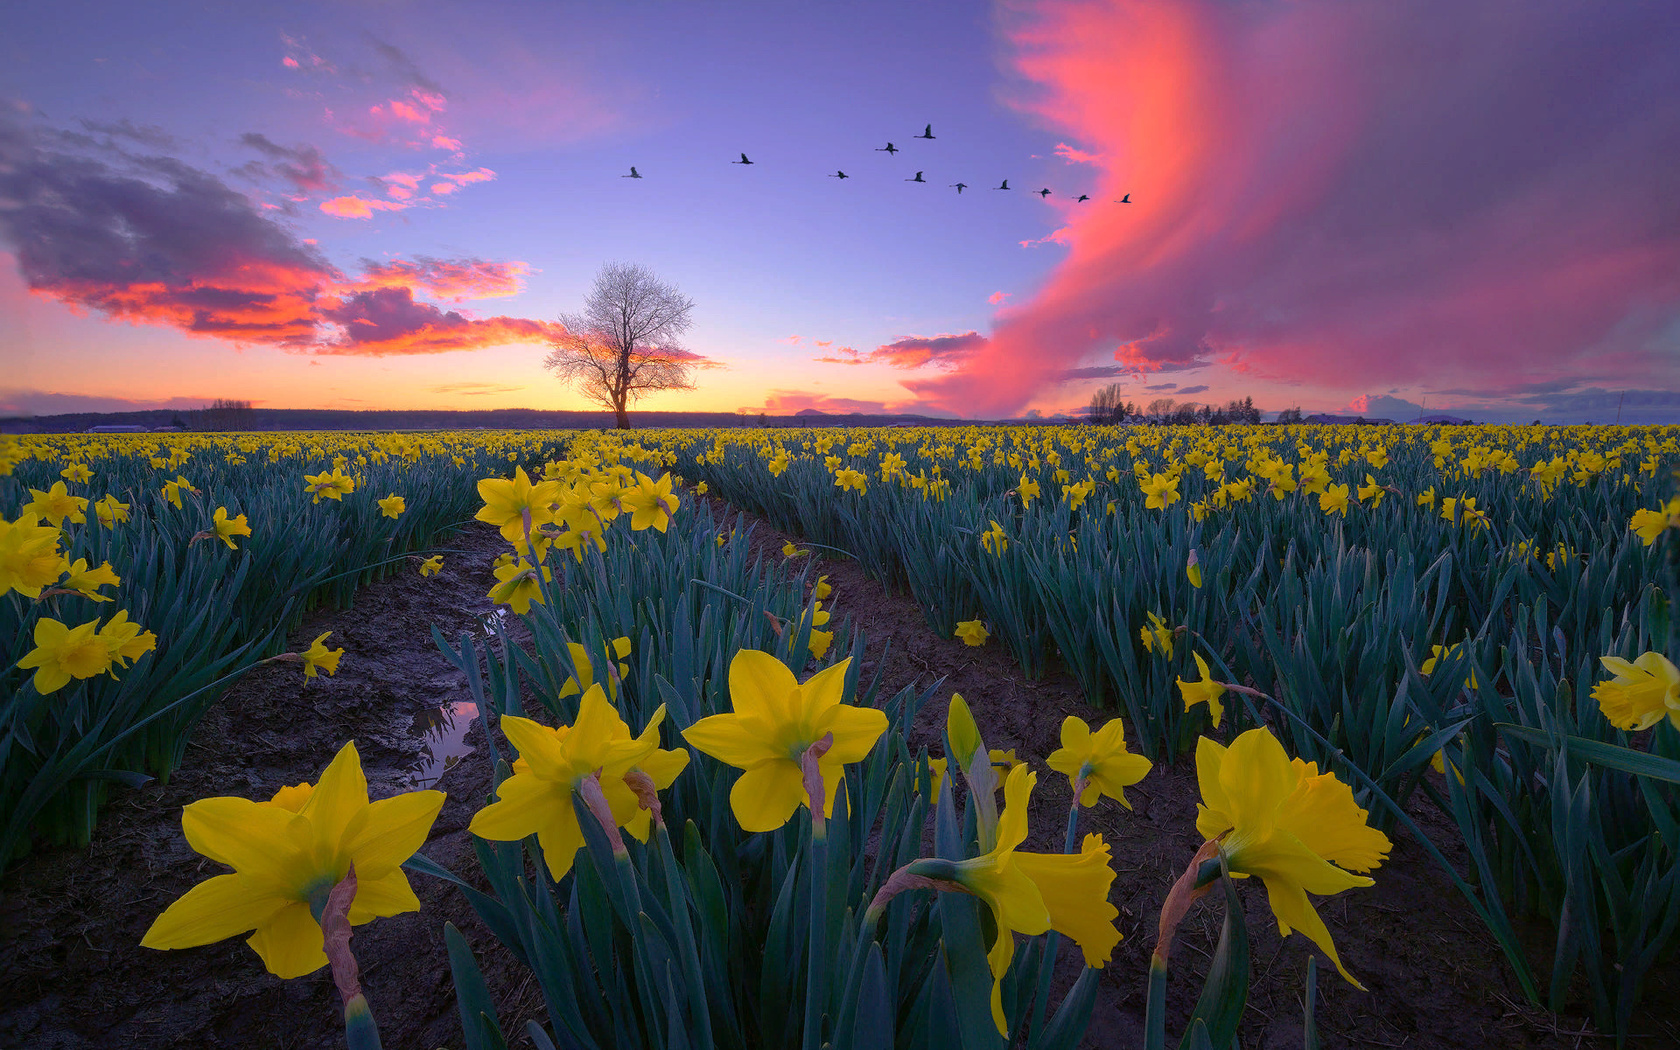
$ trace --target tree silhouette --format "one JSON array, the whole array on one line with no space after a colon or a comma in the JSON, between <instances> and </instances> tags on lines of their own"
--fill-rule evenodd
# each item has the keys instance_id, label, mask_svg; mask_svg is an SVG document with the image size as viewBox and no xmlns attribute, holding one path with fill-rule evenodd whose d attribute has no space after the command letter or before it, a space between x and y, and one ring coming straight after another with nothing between
<instances>
[{"instance_id":1,"label":"tree silhouette","mask_svg":"<svg viewBox=\"0 0 1680 1050\"><path fill-rule=\"evenodd\" d=\"M609 263L598 274L583 314L563 314L557 319L565 334L549 339L551 350L543 364L564 382L575 385L585 397L615 412L619 429L629 429L628 403L649 392L692 388L691 371L710 362L679 345L675 337L691 326L692 302L641 265Z\"/></svg>"}]
</instances>

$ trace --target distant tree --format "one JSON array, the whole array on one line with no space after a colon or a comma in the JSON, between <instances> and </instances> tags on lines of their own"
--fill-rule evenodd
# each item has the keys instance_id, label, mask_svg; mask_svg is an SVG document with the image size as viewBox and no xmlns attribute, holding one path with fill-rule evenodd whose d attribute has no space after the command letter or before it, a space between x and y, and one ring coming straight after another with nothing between
<instances>
[{"instance_id":1,"label":"distant tree","mask_svg":"<svg viewBox=\"0 0 1680 1050\"><path fill-rule=\"evenodd\" d=\"M1097 425L1116 425L1125 421L1129 414L1135 414L1135 409L1121 399L1121 384L1110 384L1096 391L1093 395L1090 410L1090 423Z\"/></svg>"},{"instance_id":2,"label":"distant tree","mask_svg":"<svg viewBox=\"0 0 1680 1050\"><path fill-rule=\"evenodd\" d=\"M251 401L218 398L198 413L200 424L199 429L209 431L229 431L248 430L251 426L254 413Z\"/></svg>"},{"instance_id":3,"label":"distant tree","mask_svg":"<svg viewBox=\"0 0 1680 1050\"><path fill-rule=\"evenodd\" d=\"M611 263L601 269L582 314L563 314L557 319L565 334L552 338L545 366L564 382L575 385L586 398L614 412L618 429L629 429L628 403L649 392L692 388L691 373L703 360L677 343L676 337L691 326L692 301L639 265Z\"/></svg>"},{"instance_id":4,"label":"distant tree","mask_svg":"<svg viewBox=\"0 0 1680 1050\"><path fill-rule=\"evenodd\" d=\"M1197 409L1193 403L1183 403L1173 410L1167 421L1174 425L1191 425L1197 421Z\"/></svg>"},{"instance_id":5,"label":"distant tree","mask_svg":"<svg viewBox=\"0 0 1680 1050\"><path fill-rule=\"evenodd\" d=\"M1150 402L1146 408L1144 414L1151 422L1160 423L1166 422L1172 414L1176 406L1176 401L1171 398L1159 398Z\"/></svg>"},{"instance_id":6,"label":"distant tree","mask_svg":"<svg viewBox=\"0 0 1680 1050\"><path fill-rule=\"evenodd\" d=\"M1281 424L1299 424L1302 420L1302 413L1298 406L1285 409L1280 411L1276 421Z\"/></svg>"}]
</instances>

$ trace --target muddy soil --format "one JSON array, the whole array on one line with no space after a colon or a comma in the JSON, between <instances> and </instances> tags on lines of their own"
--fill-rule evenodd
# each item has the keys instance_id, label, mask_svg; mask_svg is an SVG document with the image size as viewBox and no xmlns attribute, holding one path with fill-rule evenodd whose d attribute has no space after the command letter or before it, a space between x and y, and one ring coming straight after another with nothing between
<instances>
[{"instance_id":1,"label":"muddy soil","mask_svg":"<svg viewBox=\"0 0 1680 1050\"><path fill-rule=\"evenodd\" d=\"M450 794L425 853L477 882L466 824L490 788L482 756L447 762L482 741L465 683L431 643L433 623L452 639L489 616L490 559L503 548L493 530L476 526L443 545L475 553L447 556L443 575L427 580L409 571L361 590L352 609L315 614L291 639L296 650L327 629L346 651L337 676L305 682L296 665L267 666L249 675L207 716L172 783L122 793L106 810L89 850L43 850L6 875L0 907L0 1048L342 1047L338 999L326 971L290 983L271 977L241 940L166 954L137 947L148 924L173 899L220 868L189 850L178 827L181 805L212 794L264 798L280 785L314 780L345 739L356 739L374 798L432 785ZM1555 1049L1611 1045L1577 1017L1560 1018L1523 1004L1495 945L1463 900L1417 845L1401 837L1373 887L1319 903L1346 965L1370 990L1362 993L1321 968L1318 1021L1326 1047L1518 1047ZM1040 770L1029 849L1058 849L1070 795L1066 779L1043 769L1066 714L1102 721L1066 675L1028 682L997 645L975 648L933 634L908 596L889 595L853 561L821 564L836 590L831 605L867 637L864 673L872 677L887 651L883 689L945 679L913 742L936 749L950 692L964 694L993 747L1012 748ZM358 928L353 944L388 1048L462 1046L442 934L445 919L462 928L479 954L513 1046L528 1046L523 1021L542 1017L541 994L477 921L459 893L424 877L410 876L423 910ZM1194 772L1184 765L1155 771L1129 792L1131 812L1107 801L1083 813L1081 829L1102 831L1113 850L1123 941L1104 973L1087 1046L1141 1046L1145 977L1161 898L1196 848ZM1243 889L1256 966L1243 1047L1301 1047L1301 993L1309 947L1302 937L1280 939L1260 886ZM1206 901L1194 909L1175 943L1172 998L1176 1017L1186 1016L1218 935L1219 909ZM1680 1031L1669 1022L1643 1031L1635 1046L1680 1046ZM753 538L762 557L779 560L785 537L760 523ZM1672 974L1648 991L1647 1002L1671 1001ZM1062 984L1072 979L1075 952L1063 949Z\"/></svg>"},{"instance_id":2,"label":"muddy soil","mask_svg":"<svg viewBox=\"0 0 1680 1050\"><path fill-rule=\"evenodd\" d=\"M463 677L432 644L434 623L450 638L482 628L493 578L489 562L506 546L493 529L475 524L439 547L469 552L446 554L443 573L422 579L412 566L359 591L350 609L317 611L291 637L289 648L299 652L323 631L333 631L327 645L346 649L335 676L307 680L295 663L264 666L245 676L205 717L171 783L122 792L103 812L90 849L41 850L5 876L0 903L0 1047L37 1050L238 1046L257 1048L342 1048L341 1006L327 970L289 982L270 975L242 939L167 953L138 946L156 914L196 883L224 870L190 850L179 829L182 805L213 794L265 799L281 785L314 780L345 741L355 739L373 799L420 787L437 787L449 796L423 852L465 877L478 874L465 826L490 790L489 770L482 760L453 761L482 739ZM458 891L423 876L409 875L423 910L357 927L352 944L387 1048L461 1046L443 935L444 921L456 923L480 952L505 1023L541 1015L540 996L511 958L493 944Z\"/></svg>"}]
</instances>

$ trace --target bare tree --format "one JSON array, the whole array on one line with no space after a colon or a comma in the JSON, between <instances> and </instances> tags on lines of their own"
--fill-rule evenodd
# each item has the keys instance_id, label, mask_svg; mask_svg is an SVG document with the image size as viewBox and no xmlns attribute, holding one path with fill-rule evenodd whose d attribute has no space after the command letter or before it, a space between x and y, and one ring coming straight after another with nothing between
<instances>
[{"instance_id":1,"label":"bare tree","mask_svg":"<svg viewBox=\"0 0 1680 1050\"><path fill-rule=\"evenodd\" d=\"M706 360L679 345L675 337L690 327L693 302L640 265L609 263L598 274L583 314L561 314L558 320L565 333L550 339L551 351L543 363L563 381L575 385L585 397L615 412L619 429L629 429L628 403L653 390L692 389L691 372Z\"/></svg>"},{"instance_id":2,"label":"bare tree","mask_svg":"<svg viewBox=\"0 0 1680 1050\"><path fill-rule=\"evenodd\" d=\"M1090 422L1097 425L1113 425L1121 423L1130 415L1136 415L1135 411L1122 398L1122 384L1114 383L1098 389L1093 395L1090 407Z\"/></svg>"}]
</instances>

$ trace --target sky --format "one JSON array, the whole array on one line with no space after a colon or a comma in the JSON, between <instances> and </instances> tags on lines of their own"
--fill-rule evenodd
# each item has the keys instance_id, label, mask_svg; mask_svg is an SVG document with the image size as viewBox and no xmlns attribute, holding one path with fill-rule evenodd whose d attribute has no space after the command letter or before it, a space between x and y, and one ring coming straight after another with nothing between
<instances>
[{"instance_id":1,"label":"sky","mask_svg":"<svg viewBox=\"0 0 1680 1050\"><path fill-rule=\"evenodd\" d=\"M1079 411L1107 383L1138 404L1160 398L1408 419L1440 412L1489 421L1680 423L1680 8L1671 2L1243 0L1079 0L1075 2L433 3L399 1L110 3L18 0L0 37L0 414L200 406L219 396L276 408L590 408L542 366L561 312L578 313L604 264L640 263L695 303L681 347L704 360L691 390L654 393L636 406L670 411L895 412L987 419Z\"/></svg>"}]
</instances>

